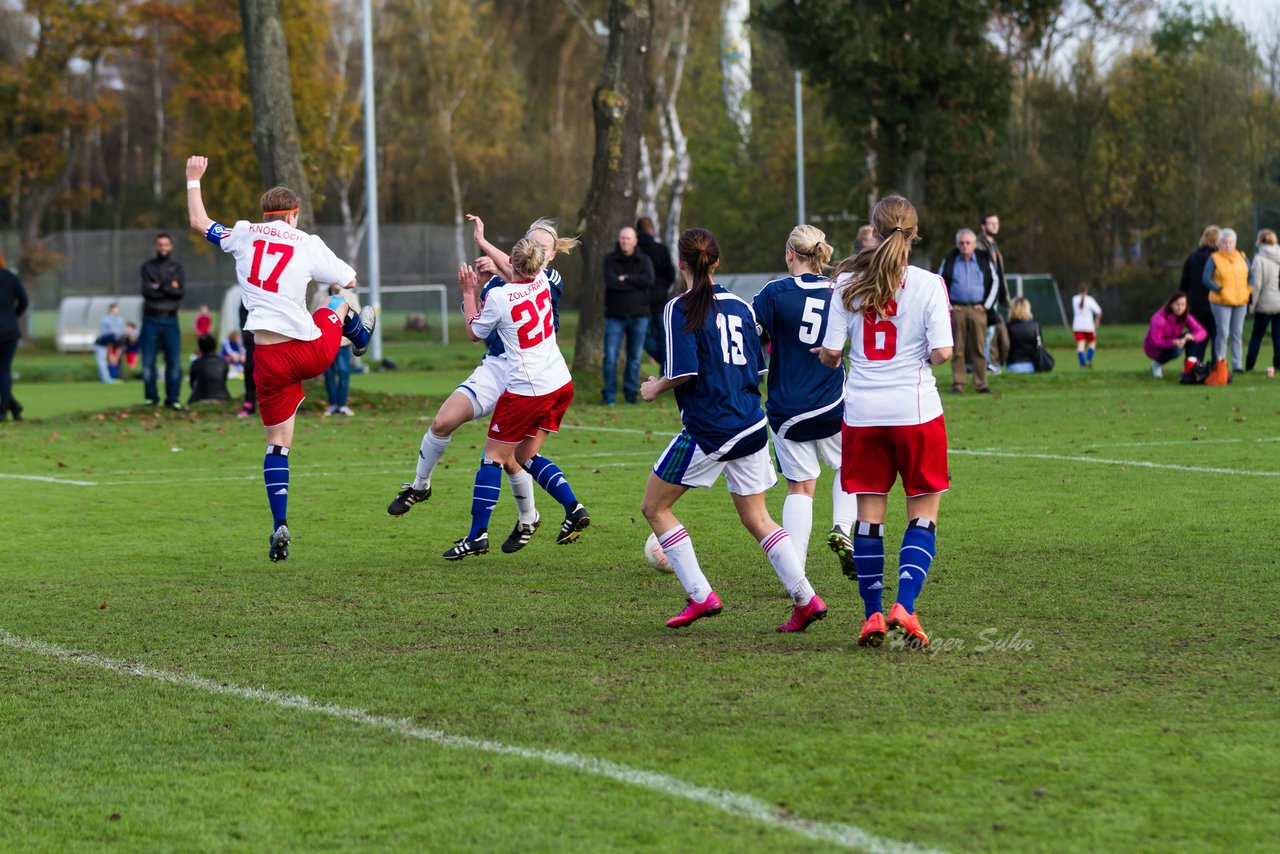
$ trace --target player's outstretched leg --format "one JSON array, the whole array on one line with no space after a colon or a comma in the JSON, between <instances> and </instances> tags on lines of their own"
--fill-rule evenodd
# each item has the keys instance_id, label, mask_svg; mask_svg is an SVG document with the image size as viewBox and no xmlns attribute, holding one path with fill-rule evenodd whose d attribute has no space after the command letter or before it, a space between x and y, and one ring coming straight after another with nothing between
<instances>
[{"instance_id":1,"label":"player's outstretched leg","mask_svg":"<svg viewBox=\"0 0 1280 854\"><path fill-rule=\"evenodd\" d=\"M467 536L456 541L454 546L441 555L448 560L459 560L467 556L486 554L488 550L488 524L499 497L503 464L485 459L477 471L473 492L472 515L472 526Z\"/></svg>"},{"instance_id":2,"label":"player's outstretched leg","mask_svg":"<svg viewBox=\"0 0 1280 854\"><path fill-rule=\"evenodd\" d=\"M556 542L561 545L569 543L579 538L581 532L590 525L590 517L588 511L578 500L560 468L544 456L535 455L524 464L524 468L532 477L534 481L565 509L566 515Z\"/></svg>"},{"instance_id":3,"label":"player's outstretched leg","mask_svg":"<svg viewBox=\"0 0 1280 854\"><path fill-rule=\"evenodd\" d=\"M343 318L343 336L352 342L352 353L357 356L362 356L368 349L371 336L377 322L377 313L373 306L365 306L357 313L347 312ZM331 298L329 306L333 311L338 311L337 301L346 302L340 294Z\"/></svg>"},{"instance_id":4,"label":"player's outstretched leg","mask_svg":"<svg viewBox=\"0 0 1280 854\"><path fill-rule=\"evenodd\" d=\"M390 516L403 516L416 504L428 500L432 495L431 480L434 469L450 446L452 434L462 425L478 417L482 413L473 396L461 389L454 391L441 406L421 441L413 480L403 484L400 492L386 510Z\"/></svg>"},{"instance_id":5,"label":"player's outstretched leg","mask_svg":"<svg viewBox=\"0 0 1280 854\"><path fill-rule=\"evenodd\" d=\"M889 629L902 629L907 645L917 648L927 648L930 642L920 625L919 619L915 613L915 601L926 579L932 561L936 553L936 523L924 518L915 518L910 521L904 533L900 555L900 573L897 600L890 613L888 624Z\"/></svg>"},{"instance_id":6,"label":"player's outstretched leg","mask_svg":"<svg viewBox=\"0 0 1280 854\"><path fill-rule=\"evenodd\" d=\"M268 444L263 463L264 483L269 504L273 519L272 533L270 540L269 556L272 563L288 559L291 538L287 525L287 511L289 476L289 448L281 445Z\"/></svg>"},{"instance_id":7,"label":"player's outstretched leg","mask_svg":"<svg viewBox=\"0 0 1280 854\"><path fill-rule=\"evenodd\" d=\"M857 520L854 525L854 535L852 540L853 560L859 592L864 604L864 622L858 641L859 645L877 647L882 645L887 629L882 603L883 581L885 555L884 550L884 525Z\"/></svg>"}]
</instances>

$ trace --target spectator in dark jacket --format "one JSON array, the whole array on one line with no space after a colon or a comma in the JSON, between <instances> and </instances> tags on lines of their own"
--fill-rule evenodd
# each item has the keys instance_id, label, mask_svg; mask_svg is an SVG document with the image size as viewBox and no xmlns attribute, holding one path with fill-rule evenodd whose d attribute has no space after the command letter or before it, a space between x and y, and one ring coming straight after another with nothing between
<instances>
[{"instance_id":1,"label":"spectator in dark jacket","mask_svg":"<svg viewBox=\"0 0 1280 854\"><path fill-rule=\"evenodd\" d=\"M639 251L649 258L654 268L654 283L650 291L649 320L644 350L662 367L665 355L662 315L666 304L671 296L670 291L677 275L669 248L656 239L654 224L650 218L642 217L637 221L638 245Z\"/></svg>"},{"instance_id":2,"label":"spectator in dark jacket","mask_svg":"<svg viewBox=\"0 0 1280 854\"><path fill-rule=\"evenodd\" d=\"M1009 337L1009 353L1006 368L1010 373L1021 374L1036 373L1040 348L1042 344L1040 323L1033 321L1030 301L1023 297L1013 299L1007 328Z\"/></svg>"},{"instance_id":3,"label":"spectator in dark jacket","mask_svg":"<svg viewBox=\"0 0 1280 854\"><path fill-rule=\"evenodd\" d=\"M190 371L191 391L188 404L204 401L230 401L230 396L226 384L229 371L229 364L217 354L217 341L210 333L199 336L198 343L200 354L191 364Z\"/></svg>"},{"instance_id":4,"label":"spectator in dark jacket","mask_svg":"<svg viewBox=\"0 0 1280 854\"><path fill-rule=\"evenodd\" d=\"M998 284L998 296L996 305L988 308L988 327L984 353L991 373L999 374L1001 365L1008 361L1008 354L1010 343L1007 330L998 308L1009 306L1009 297L1004 260L997 244L997 237L1000 227L999 217L995 214L987 214L983 219L977 235L977 248L987 253L990 257L994 274ZM993 346L995 354L993 358Z\"/></svg>"},{"instance_id":5,"label":"spectator in dark jacket","mask_svg":"<svg viewBox=\"0 0 1280 854\"><path fill-rule=\"evenodd\" d=\"M185 276L182 266L171 258L172 240L168 234L158 234L155 243L156 256L143 264L140 273L142 294L144 301L141 335L142 369L146 402L153 406L160 403L157 385L157 358L159 349L163 346L165 363L165 406L174 409L181 409L180 397L182 376L181 353L181 337L178 318L178 309L185 292Z\"/></svg>"},{"instance_id":6,"label":"spectator in dark jacket","mask_svg":"<svg viewBox=\"0 0 1280 854\"><path fill-rule=\"evenodd\" d=\"M992 393L987 381L987 366L984 352L987 328L987 310L995 307L999 298L999 284L989 255L976 247L976 234L966 227L956 234L956 248L947 255L939 271L948 290L951 306L954 345L952 394L963 394L967 383L966 364L972 365L975 389L980 393Z\"/></svg>"},{"instance_id":7,"label":"spectator in dark jacket","mask_svg":"<svg viewBox=\"0 0 1280 854\"><path fill-rule=\"evenodd\" d=\"M653 264L645 254L637 251L638 241L636 230L625 226L619 233L616 249L605 257L603 267L605 290L605 334L603 367L604 383L602 404L614 405L617 387L617 362L625 335L626 341L626 362L623 385L624 396L628 403L636 403L639 389L640 360L649 321L650 294L655 278Z\"/></svg>"},{"instance_id":8,"label":"spectator in dark jacket","mask_svg":"<svg viewBox=\"0 0 1280 854\"><path fill-rule=\"evenodd\" d=\"M1187 348L1186 356L1195 358L1203 364L1208 341L1215 339L1217 326L1210 308L1209 290L1203 283L1203 273L1208 260L1217 250L1220 228L1215 225L1208 225L1203 231L1200 246L1189 255L1184 263L1180 281L1179 290L1187 295L1189 312L1206 331L1207 336L1204 340L1191 343Z\"/></svg>"},{"instance_id":9,"label":"spectator in dark jacket","mask_svg":"<svg viewBox=\"0 0 1280 854\"><path fill-rule=\"evenodd\" d=\"M4 256L0 254L0 423L11 414L15 421L20 420L23 408L12 395L12 364L21 335L19 320L29 306L28 297L18 277L4 266Z\"/></svg>"}]
</instances>

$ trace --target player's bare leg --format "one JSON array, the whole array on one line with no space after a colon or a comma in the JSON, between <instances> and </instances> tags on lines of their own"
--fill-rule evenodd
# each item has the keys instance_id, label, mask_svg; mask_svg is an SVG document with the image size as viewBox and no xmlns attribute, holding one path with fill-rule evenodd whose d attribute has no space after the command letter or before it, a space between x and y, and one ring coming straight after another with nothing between
<instances>
[{"instance_id":1,"label":"player's bare leg","mask_svg":"<svg viewBox=\"0 0 1280 854\"><path fill-rule=\"evenodd\" d=\"M791 619L776 628L780 632L803 631L810 623L825 618L827 609L821 598L816 595L805 574L804 568L792 544L789 533L775 522L768 513L764 493L741 495L731 493L736 508L743 524L757 540L773 566L782 584L794 603Z\"/></svg>"}]
</instances>

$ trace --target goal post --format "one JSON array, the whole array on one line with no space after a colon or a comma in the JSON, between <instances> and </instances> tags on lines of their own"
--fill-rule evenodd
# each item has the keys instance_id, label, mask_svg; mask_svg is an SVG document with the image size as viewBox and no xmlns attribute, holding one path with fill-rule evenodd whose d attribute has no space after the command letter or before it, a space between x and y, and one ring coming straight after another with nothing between
<instances>
[{"instance_id":1,"label":"goal post","mask_svg":"<svg viewBox=\"0 0 1280 854\"><path fill-rule=\"evenodd\" d=\"M1030 302L1033 315L1042 322L1059 322L1066 328L1071 328L1056 278L1049 274L1006 274L1006 280L1012 297L1026 297Z\"/></svg>"},{"instance_id":2,"label":"goal post","mask_svg":"<svg viewBox=\"0 0 1280 854\"><path fill-rule=\"evenodd\" d=\"M449 288L441 284L428 283L424 284L383 285L380 289L379 323L386 329L386 324L393 324L401 328L411 327L419 318L428 324L438 320L441 344L449 345ZM363 302L368 299L368 287L358 287L357 292Z\"/></svg>"}]
</instances>

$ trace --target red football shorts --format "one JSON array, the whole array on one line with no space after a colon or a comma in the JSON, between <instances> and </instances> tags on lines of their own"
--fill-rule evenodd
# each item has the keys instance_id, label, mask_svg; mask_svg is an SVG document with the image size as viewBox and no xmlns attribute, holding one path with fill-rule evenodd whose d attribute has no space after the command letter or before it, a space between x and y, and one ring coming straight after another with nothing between
<instances>
[{"instance_id":1,"label":"red football shorts","mask_svg":"<svg viewBox=\"0 0 1280 854\"><path fill-rule=\"evenodd\" d=\"M842 426L842 450L841 483L846 492L857 494L887 494L900 474L906 495L912 497L944 492L949 489L950 478L947 459L947 441L944 417L939 416L929 422L918 425L871 427Z\"/></svg>"},{"instance_id":2,"label":"red football shorts","mask_svg":"<svg viewBox=\"0 0 1280 854\"><path fill-rule=\"evenodd\" d=\"M256 386L259 410L263 426L275 426L292 418L305 397L301 380L314 378L324 373L334 361L342 339L342 322L332 310L324 306L311 315L322 335L311 341L293 340L275 344L260 344L255 347L253 378Z\"/></svg>"},{"instance_id":3,"label":"red football shorts","mask_svg":"<svg viewBox=\"0 0 1280 854\"><path fill-rule=\"evenodd\" d=\"M1091 344L1096 341L1096 336L1095 332L1088 332L1076 331L1073 333L1076 341L1079 342L1083 341Z\"/></svg>"},{"instance_id":4,"label":"red football shorts","mask_svg":"<svg viewBox=\"0 0 1280 854\"><path fill-rule=\"evenodd\" d=\"M557 432L573 398L573 384L569 382L559 389L546 395L532 396L517 395L505 390L499 398L492 415L487 438L507 444L517 444L527 438L534 437L538 430Z\"/></svg>"}]
</instances>

